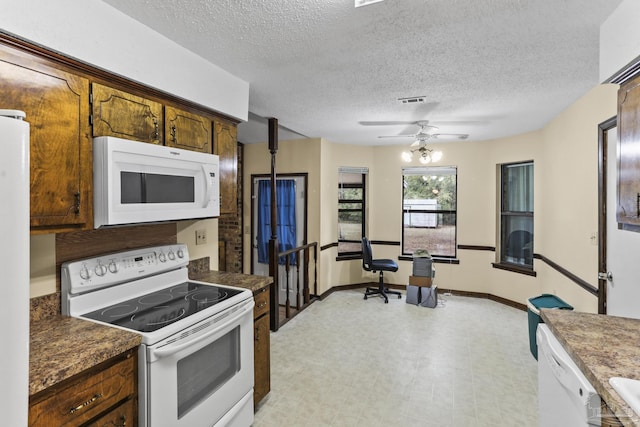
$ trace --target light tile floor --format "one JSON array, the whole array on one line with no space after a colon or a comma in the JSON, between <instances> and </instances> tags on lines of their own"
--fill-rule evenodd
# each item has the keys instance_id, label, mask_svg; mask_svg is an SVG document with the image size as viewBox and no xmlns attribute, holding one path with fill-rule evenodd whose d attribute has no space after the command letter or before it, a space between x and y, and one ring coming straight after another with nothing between
<instances>
[{"instance_id":1,"label":"light tile floor","mask_svg":"<svg viewBox=\"0 0 640 427\"><path fill-rule=\"evenodd\" d=\"M388 305L374 297L364 302L362 291L338 291L311 306L271 335L271 392L260 405L255 416L254 427L341 426L427 426L537 426L537 363L530 353L526 312L484 299L447 295L445 305L432 309L406 304L404 299L390 298Z\"/></svg>"}]
</instances>

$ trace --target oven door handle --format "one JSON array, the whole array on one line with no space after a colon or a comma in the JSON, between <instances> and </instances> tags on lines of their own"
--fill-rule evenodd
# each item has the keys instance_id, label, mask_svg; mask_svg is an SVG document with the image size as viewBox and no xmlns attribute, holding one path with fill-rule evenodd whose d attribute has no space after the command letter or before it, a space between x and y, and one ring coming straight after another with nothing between
<instances>
[{"instance_id":1,"label":"oven door handle","mask_svg":"<svg viewBox=\"0 0 640 427\"><path fill-rule=\"evenodd\" d=\"M224 320L224 323L215 326L209 325L210 331L203 334L192 339L187 339L178 341L179 344L169 345L151 351L157 358L161 358L169 356L206 339L223 329L237 321L249 312L253 310L254 303L252 299L250 304L245 302L245 306L241 308Z\"/></svg>"}]
</instances>

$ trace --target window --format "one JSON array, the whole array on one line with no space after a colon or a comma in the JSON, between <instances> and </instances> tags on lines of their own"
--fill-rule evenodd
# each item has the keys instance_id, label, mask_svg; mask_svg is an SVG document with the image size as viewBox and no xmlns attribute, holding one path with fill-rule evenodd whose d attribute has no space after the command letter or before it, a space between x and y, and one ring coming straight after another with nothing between
<instances>
[{"instance_id":1,"label":"window","mask_svg":"<svg viewBox=\"0 0 640 427\"><path fill-rule=\"evenodd\" d=\"M368 172L368 168L339 168L338 193L338 256L355 255L362 255L361 242L362 238L365 234L365 222L366 194L365 179Z\"/></svg>"},{"instance_id":2,"label":"window","mask_svg":"<svg viewBox=\"0 0 640 427\"><path fill-rule=\"evenodd\" d=\"M426 249L433 257L456 258L457 186L457 167L433 167L411 167L403 168L403 224L402 255L411 255L416 249Z\"/></svg>"},{"instance_id":3,"label":"window","mask_svg":"<svg viewBox=\"0 0 640 427\"><path fill-rule=\"evenodd\" d=\"M501 206L500 219L500 263L509 264L533 270L533 161L519 163L505 164L500 166L501 195L500 202Z\"/></svg>"}]
</instances>

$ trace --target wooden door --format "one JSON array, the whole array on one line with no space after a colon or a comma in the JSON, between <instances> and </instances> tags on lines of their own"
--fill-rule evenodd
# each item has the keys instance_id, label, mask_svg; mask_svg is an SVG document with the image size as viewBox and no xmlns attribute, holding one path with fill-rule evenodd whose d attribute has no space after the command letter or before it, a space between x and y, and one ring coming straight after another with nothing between
<instances>
[{"instance_id":1,"label":"wooden door","mask_svg":"<svg viewBox=\"0 0 640 427\"><path fill-rule=\"evenodd\" d=\"M207 153L212 153L212 136L211 121L205 117L173 107L167 106L165 110L166 126L165 132L166 136L166 145L172 147Z\"/></svg>"},{"instance_id":2,"label":"wooden door","mask_svg":"<svg viewBox=\"0 0 640 427\"><path fill-rule=\"evenodd\" d=\"M215 148L214 153L219 155L220 173L220 214L233 214L237 213L237 133L237 128L235 125L220 121L215 121L214 127L215 133Z\"/></svg>"},{"instance_id":3,"label":"wooden door","mask_svg":"<svg viewBox=\"0 0 640 427\"><path fill-rule=\"evenodd\" d=\"M30 193L31 227L32 233L62 231L92 228L93 213L91 192L92 166L89 114L89 83L87 79L49 66L45 60L35 58L29 54L4 46L0 46L0 98L4 107L26 111L26 121L30 123Z\"/></svg>"},{"instance_id":4,"label":"wooden door","mask_svg":"<svg viewBox=\"0 0 640 427\"><path fill-rule=\"evenodd\" d=\"M92 102L93 136L113 136L125 139L157 144L163 144L162 126L163 126L162 104L145 98L93 82L92 87Z\"/></svg>"}]
</instances>

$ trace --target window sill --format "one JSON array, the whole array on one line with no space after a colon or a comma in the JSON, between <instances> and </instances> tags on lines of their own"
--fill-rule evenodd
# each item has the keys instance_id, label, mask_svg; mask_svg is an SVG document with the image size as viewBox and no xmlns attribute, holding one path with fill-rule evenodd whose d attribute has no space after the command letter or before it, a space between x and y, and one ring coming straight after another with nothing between
<instances>
[{"instance_id":1,"label":"window sill","mask_svg":"<svg viewBox=\"0 0 640 427\"><path fill-rule=\"evenodd\" d=\"M448 258L432 257L433 263L452 264L460 264L460 263L459 259L455 258ZM397 258L402 261L413 261L413 257L409 255L402 255Z\"/></svg>"},{"instance_id":2,"label":"window sill","mask_svg":"<svg viewBox=\"0 0 640 427\"><path fill-rule=\"evenodd\" d=\"M531 276L536 277L537 273L533 269L524 267L519 265L506 263L492 263L492 266L495 268L512 272Z\"/></svg>"}]
</instances>

